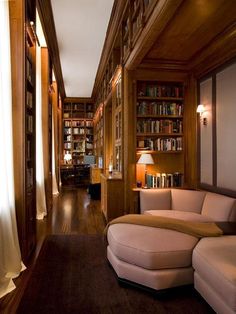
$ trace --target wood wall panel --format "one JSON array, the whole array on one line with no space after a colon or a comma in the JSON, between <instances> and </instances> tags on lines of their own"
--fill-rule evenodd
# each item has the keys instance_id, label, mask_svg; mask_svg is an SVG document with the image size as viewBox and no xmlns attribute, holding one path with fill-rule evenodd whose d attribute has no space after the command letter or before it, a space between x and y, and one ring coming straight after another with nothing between
<instances>
[{"instance_id":1,"label":"wood wall panel","mask_svg":"<svg viewBox=\"0 0 236 314\"><path fill-rule=\"evenodd\" d=\"M235 86L236 78L236 62L234 64L228 67L216 75L216 143L216 147L217 153L216 157L217 163L217 186L220 188L236 190L236 175L235 177L236 169L236 149L235 142L236 126L235 122L236 112L236 90Z\"/></svg>"},{"instance_id":2,"label":"wood wall panel","mask_svg":"<svg viewBox=\"0 0 236 314\"><path fill-rule=\"evenodd\" d=\"M213 79L209 78L204 81L200 83L200 99L199 103L204 105L205 111L199 118L200 138L200 158L201 162L200 169L200 182L203 183L212 185L213 183L213 147L212 112L212 80ZM207 119L206 124L207 125L203 125L203 119Z\"/></svg>"},{"instance_id":3,"label":"wood wall panel","mask_svg":"<svg viewBox=\"0 0 236 314\"><path fill-rule=\"evenodd\" d=\"M197 115L196 111L197 107L197 84L195 79L191 74L187 81L185 91L185 95L184 118L184 141L185 163L185 185L189 188L197 188Z\"/></svg>"},{"instance_id":4,"label":"wood wall panel","mask_svg":"<svg viewBox=\"0 0 236 314\"><path fill-rule=\"evenodd\" d=\"M13 142L14 164L15 197L16 203L16 211L18 230L19 239L21 250L21 252L24 252L24 217L25 209L24 186L24 156L25 158L24 149L24 118L25 120L24 111L24 39L24 1L12 0L14 1L9 1L10 17L11 43L11 52L12 74L12 91L13 113Z\"/></svg>"},{"instance_id":5,"label":"wood wall panel","mask_svg":"<svg viewBox=\"0 0 236 314\"><path fill-rule=\"evenodd\" d=\"M58 89L56 81L55 80L52 84L53 89L52 94L52 103L53 111L54 131L54 142L55 162L55 170L57 182L59 185L59 178L60 154L60 145L59 126L58 110L59 100Z\"/></svg>"}]
</instances>

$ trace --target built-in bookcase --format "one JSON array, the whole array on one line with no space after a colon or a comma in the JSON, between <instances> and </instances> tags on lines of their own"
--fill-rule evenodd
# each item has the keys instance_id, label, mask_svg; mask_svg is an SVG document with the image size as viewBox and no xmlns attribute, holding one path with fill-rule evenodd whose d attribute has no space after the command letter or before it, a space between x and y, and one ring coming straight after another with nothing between
<instances>
[{"instance_id":1,"label":"built-in bookcase","mask_svg":"<svg viewBox=\"0 0 236 314\"><path fill-rule=\"evenodd\" d=\"M136 108L136 146L138 159L143 152L152 154L155 164L149 167L149 172L147 176L147 181L148 187L178 187L183 185L183 168L184 158L183 154L184 146L184 132L183 127L184 105L184 91L182 83L174 82L142 81L137 81Z\"/></svg>"},{"instance_id":2,"label":"built-in bookcase","mask_svg":"<svg viewBox=\"0 0 236 314\"><path fill-rule=\"evenodd\" d=\"M96 163L99 168L103 168L104 158L104 128L103 109L104 111L103 105L101 102L97 109L94 118L94 153L96 157Z\"/></svg>"},{"instance_id":3,"label":"built-in bookcase","mask_svg":"<svg viewBox=\"0 0 236 314\"><path fill-rule=\"evenodd\" d=\"M124 14L122 22L122 57L124 64L129 56L139 37L155 6L158 0L135 0L127 2L126 8Z\"/></svg>"},{"instance_id":4,"label":"built-in bookcase","mask_svg":"<svg viewBox=\"0 0 236 314\"><path fill-rule=\"evenodd\" d=\"M119 172L123 171L122 170L122 84L121 71L119 67L117 76L114 79L114 87L113 104L113 108L114 130L114 136L113 155L113 159L114 169Z\"/></svg>"},{"instance_id":5,"label":"built-in bookcase","mask_svg":"<svg viewBox=\"0 0 236 314\"><path fill-rule=\"evenodd\" d=\"M63 106L63 148L64 156L71 153L72 159L71 163L75 165L83 163L84 157L86 155L93 155L93 141L94 143L93 134L93 104L85 102L65 102Z\"/></svg>"},{"instance_id":6,"label":"built-in bookcase","mask_svg":"<svg viewBox=\"0 0 236 314\"><path fill-rule=\"evenodd\" d=\"M34 1L26 1L25 6L25 16L26 20L25 37L25 178L24 182L25 186L25 230L23 234L23 240L24 244L22 248L23 256L26 257L31 253L35 245L36 237L36 164L35 160L36 138L36 124L35 120L36 102L35 98L36 90L36 53L35 22L35 18L36 10L34 5Z\"/></svg>"}]
</instances>

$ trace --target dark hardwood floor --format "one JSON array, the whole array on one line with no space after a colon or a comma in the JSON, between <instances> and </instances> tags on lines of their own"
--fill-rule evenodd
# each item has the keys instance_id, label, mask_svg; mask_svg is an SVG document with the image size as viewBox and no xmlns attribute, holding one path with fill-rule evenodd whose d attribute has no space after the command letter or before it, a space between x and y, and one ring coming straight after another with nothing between
<instances>
[{"instance_id":1,"label":"dark hardwood floor","mask_svg":"<svg viewBox=\"0 0 236 314\"><path fill-rule=\"evenodd\" d=\"M9 314L14 314L24 291L41 247L46 236L50 234L102 234L105 227L105 221L100 208L100 201L91 199L85 188L73 188L63 187L61 190L59 195L53 198L53 206L52 211L48 213L47 217L43 220L37 221L37 245L34 253L27 265L27 269L14 281L17 287L14 291L2 298L0 302L0 313Z\"/></svg>"}]
</instances>

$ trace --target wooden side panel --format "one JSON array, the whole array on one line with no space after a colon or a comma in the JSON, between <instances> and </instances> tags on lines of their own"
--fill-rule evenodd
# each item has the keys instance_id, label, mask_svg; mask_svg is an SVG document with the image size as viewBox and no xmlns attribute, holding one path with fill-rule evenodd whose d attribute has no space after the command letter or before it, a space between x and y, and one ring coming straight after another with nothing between
<instances>
[{"instance_id":1,"label":"wooden side panel","mask_svg":"<svg viewBox=\"0 0 236 314\"><path fill-rule=\"evenodd\" d=\"M57 181L58 185L59 183L59 173L60 157L59 159L60 153L60 142L58 116L58 104L59 106L58 99L58 87L56 82L55 80L52 84L53 89L52 94L52 102L53 112L54 132L54 142L55 162L55 170Z\"/></svg>"},{"instance_id":2,"label":"wooden side panel","mask_svg":"<svg viewBox=\"0 0 236 314\"><path fill-rule=\"evenodd\" d=\"M49 60L48 49L44 47L45 48L41 48L41 59L42 91L42 119L43 141L43 146L44 168L45 186L46 200L47 210L50 210L52 206L52 183L51 162L50 153L51 155L51 150L48 144L52 142L49 136L51 137L51 133L49 133L49 129L51 122L49 119L51 116L51 106L49 106L49 87L50 83L49 78L50 72L49 74L50 69Z\"/></svg>"},{"instance_id":3,"label":"wooden side panel","mask_svg":"<svg viewBox=\"0 0 236 314\"><path fill-rule=\"evenodd\" d=\"M108 177L102 173L101 178L101 209L103 213L106 220L109 221L124 214L123 189L123 180L121 179L116 178L112 177Z\"/></svg>"},{"instance_id":4,"label":"wooden side panel","mask_svg":"<svg viewBox=\"0 0 236 314\"><path fill-rule=\"evenodd\" d=\"M197 106L197 90L196 81L193 76L190 76L185 90L185 99L184 120L185 140L184 144L185 150L185 183L188 188L196 188L197 186L197 127L197 116L196 112Z\"/></svg>"}]
</instances>

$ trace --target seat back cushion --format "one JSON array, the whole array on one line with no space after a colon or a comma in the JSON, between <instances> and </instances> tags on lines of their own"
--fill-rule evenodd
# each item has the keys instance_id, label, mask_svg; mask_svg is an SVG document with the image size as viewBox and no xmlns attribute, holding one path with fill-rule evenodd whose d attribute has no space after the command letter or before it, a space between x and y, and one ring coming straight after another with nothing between
<instances>
[{"instance_id":1,"label":"seat back cushion","mask_svg":"<svg viewBox=\"0 0 236 314\"><path fill-rule=\"evenodd\" d=\"M236 199L226 196L214 193L208 192L207 193L203 204L202 211L202 215L204 215L210 217L215 221L236 221Z\"/></svg>"},{"instance_id":2,"label":"seat back cushion","mask_svg":"<svg viewBox=\"0 0 236 314\"><path fill-rule=\"evenodd\" d=\"M169 189L148 189L146 190L144 189L140 191L140 212L142 213L147 210L170 210L171 208L171 190Z\"/></svg>"},{"instance_id":3,"label":"seat back cushion","mask_svg":"<svg viewBox=\"0 0 236 314\"><path fill-rule=\"evenodd\" d=\"M172 210L184 211L198 213L200 214L202 210L202 206L206 193L207 192L201 191L190 190L178 189L173 189L171 190L172 202Z\"/></svg>"}]
</instances>

